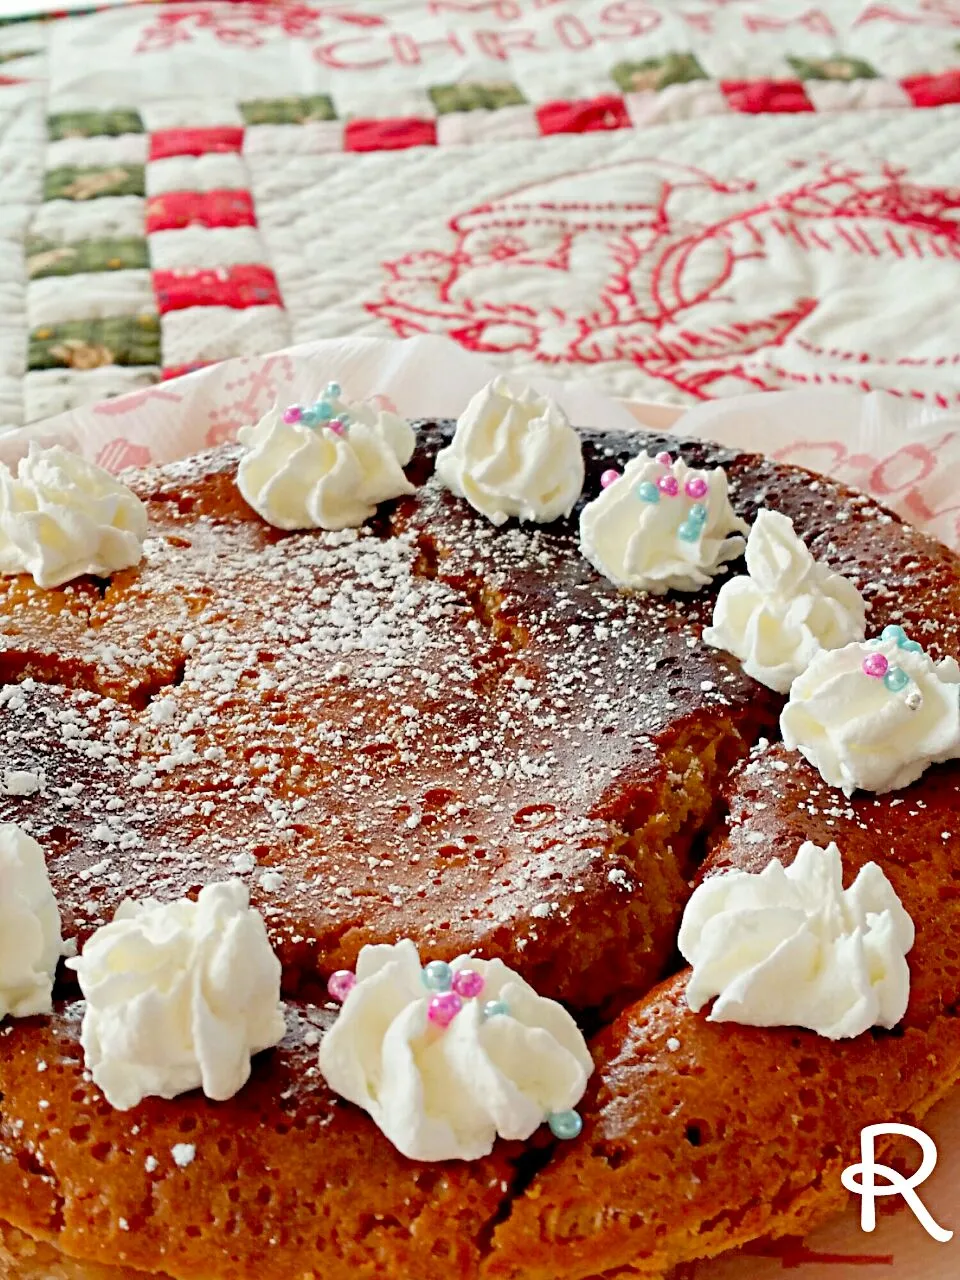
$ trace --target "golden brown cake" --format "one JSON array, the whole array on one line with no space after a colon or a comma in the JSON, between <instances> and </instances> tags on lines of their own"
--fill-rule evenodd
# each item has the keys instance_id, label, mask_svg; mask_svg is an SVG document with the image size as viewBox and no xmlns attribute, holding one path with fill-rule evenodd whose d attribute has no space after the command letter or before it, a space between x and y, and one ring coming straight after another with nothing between
<instances>
[{"instance_id":1,"label":"golden brown cake","mask_svg":"<svg viewBox=\"0 0 960 1280\"><path fill-rule=\"evenodd\" d=\"M17 821L43 844L66 935L82 942L127 896L174 898L233 875L247 882L282 962L289 1031L282 1045L257 1057L251 1082L227 1104L194 1093L115 1112L83 1073L75 976L61 971L54 1017L4 1022L0 1048L0 1275L118 1280L144 1272L174 1280L327 1280L364 1276L587 1277L609 1272L665 1277L676 1264L763 1236L798 1232L844 1202L838 1171L853 1158L864 1122L921 1116L960 1074L955 882L960 872L956 765L939 767L903 793L847 801L774 740L782 699L743 674L736 660L701 643L720 583L693 596L624 596L578 554L575 517L544 528L494 527L428 478L452 424L423 423L409 475L423 486L358 531L282 534L261 521L235 490L236 450L226 449L127 478L150 512L145 561L112 577L42 592L25 578L0 580L0 767L43 774L41 791L0 798L0 821ZM330 1094L317 1069L317 1045L334 1018L324 984L368 943L412 937L425 957L498 956L592 1027L598 1071L583 1105L583 1137L560 1145L545 1132L474 1163L419 1164L401 1157L364 1114ZM918 926L910 1009L903 1027L834 1044L806 1032L713 1025L686 1008L675 949L678 924L705 849L705 871L791 858L802 840L840 843L848 875L872 858L881 863ZM870 632L903 621L935 656L960 652L960 561L868 500L810 473L689 441L678 446L690 465L726 467L735 511L749 521L761 505L784 511L816 555L856 581L871 604ZM583 433L589 498L605 468L678 442ZM184 1168L170 1154L179 1143L195 1148Z\"/></svg>"}]
</instances>

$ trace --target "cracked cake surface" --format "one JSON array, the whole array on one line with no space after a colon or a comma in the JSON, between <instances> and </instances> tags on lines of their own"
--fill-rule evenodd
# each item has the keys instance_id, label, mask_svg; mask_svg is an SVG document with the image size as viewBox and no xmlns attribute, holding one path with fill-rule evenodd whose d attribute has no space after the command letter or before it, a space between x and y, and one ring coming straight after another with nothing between
<instances>
[{"instance_id":1,"label":"cracked cake surface","mask_svg":"<svg viewBox=\"0 0 960 1280\"><path fill-rule=\"evenodd\" d=\"M759 1157L723 1188L723 1169L757 1118L817 1136L817 1103L797 1103L802 1125L770 1107L724 1129L715 1119L739 1072L788 1072L808 1035L711 1026L685 1009L675 953L676 929L707 843L707 867L748 866L797 851L795 838L838 840L849 872L876 852L870 822L900 821L895 796L851 804L781 746L749 752L775 731L782 699L744 675L735 659L700 642L723 577L697 595L626 596L597 574L577 551L576 522L495 528L431 479L433 460L453 424L423 422L409 474L421 487L357 531L282 534L262 522L236 492L234 448L128 476L152 522L141 566L46 592L19 577L0 583L0 821L17 821L43 844L66 935L83 940L127 897L174 898L233 875L247 883L282 962L288 1038L255 1061L252 1081L227 1105L192 1094L115 1113L83 1075L73 974L61 972L55 1018L5 1023L0 1033L0 1257L16 1277L46 1266L44 1248L78 1261L62 1275L119 1280L127 1268L181 1280L359 1274L589 1276L619 1265L648 1276L766 1232L796 1229L839 1200L835 1187L771 1192L765 1217L743 1209L744 1186L762 1174ZM593 1047L600 1069L586 1101L584 1138L557 1151L547 1135L467 1165L420 1166L400 1157L366 1117L328 1092L316 1066L316 1046L331 1021L324 984L331 971L352 967L362 945L411 936L425 958L498 957L599 1029ZM601 472L643 449L677 448L692 466L725 466L736 513L751 521L761 505L787 513L814 554L855 581L871 605L870 632L900 621L937 657L960 651L960 573L955 556L860 496L813 474L697 442L583 432L587 497L597 492ZM829 1098L828 1080L881 1079L912 1115L960 1072L947 1005L956 998L956 967L925 981L927 951L920 949L917 990L938 992L900 1036L865 1036L854 1047L814 1044L824 1078L796 1085L799 1097ZM939 843L915 910L947 919L960 862L956 833ZM956 767L942 766L902 794L906 804L957 810ZM799 1168L824 1155L813 1138L798 1147ZM36 779L30 794L3 782L12 771ZM672 1201L655 1224L653 1206L672 1178ZM185 1143L196 1155L184 1168L170 1154Z\"/></svg>"}]
</instances>

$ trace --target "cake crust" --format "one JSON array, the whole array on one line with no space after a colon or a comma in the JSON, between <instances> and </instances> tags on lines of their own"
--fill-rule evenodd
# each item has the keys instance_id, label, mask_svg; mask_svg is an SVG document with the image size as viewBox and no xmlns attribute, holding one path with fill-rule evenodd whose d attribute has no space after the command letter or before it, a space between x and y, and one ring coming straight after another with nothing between
<instances>
[{"instance_id":1,"label":"cake crust","mask_svg":"<svg viewBox=\"0 0 960 1280\"><path fill-rule=\"evenodd\" d=\"M425 486L356 533L283 535L260 522L235 491L236 450L226 449L128 478L151 512L146 561L110 580L41 593L22 579L7 580L0 596L0 721L5 767L33 771L44 783L33 796L0 796L0 821L19 821L44 845L67 936L86 937L127 896L174 897L235 874L247 881L282 962L290 1032L281 1047L255 1059L253 1080L226 1105L192 1094L115 1113L83 1075L77 1031L82 1009L70 972L60 975L56 1016L4 1024L0 1042L0 1258L11 1277L116 1280L147 1271L166 1280L306 1280L383 1275L581 1278L617 1269L649 1276L762 1235L799 1231L844 1201L837 1175L862 1128L865 1086L887 1118L921 1115L960 1073L953 883L960 875L960 836L952 840L959 769L943 765L897 797L846 801L780 746L749 750L774 732L782 700L744 676L735 660L700 643L719 585L691 597L625 598L577 555L576 518L542 529L491 526L428 480L451 423L422 423L410 475ZM600 1029L591 1044L599 1069L584 1104L584 1137L558 1149L546 1134L471 1164L416 1165L400 1157L364 1115L330 1095L318 1073L315 1048L331 1019L323 984L367 943L413 937L426 960L476 950L505 960L542 993L562 999ZM910 1009L902 1030L836 1046L805 1033L713 1025L687 1010L673 948L704 842L711 845L701 874L793 855L801 840L838 841L850 880L864 860L878 860L919 925ZM699 442L583 432L588 497L639 448L679 450L691 466L725 466L736 511L749 521L763 504L787 513L816 556L856 581L871 605L870 632L900 621L937 657L960 652L960 561L865 498L809 473ZM195 1148L184 1168L171 1157L178 1144Z\"/></svg>"}]
</instances>

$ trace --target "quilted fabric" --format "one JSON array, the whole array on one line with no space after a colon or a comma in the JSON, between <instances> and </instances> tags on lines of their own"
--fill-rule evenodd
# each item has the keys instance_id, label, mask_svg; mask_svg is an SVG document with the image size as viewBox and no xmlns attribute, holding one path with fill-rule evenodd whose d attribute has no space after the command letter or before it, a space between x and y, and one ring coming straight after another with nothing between
<instances>
[{"instance_id":1,"label":"quilted fabric","mask_svg":"<svg viewBox=\"0 0 960 1280\"><path fill-rule=\"evenodd\" d=\"M950 0L828 0L820 5L759 0L682 6L657 0L355 0L348 4L186 1L0 24L0 423L12 424L147 384L210 361L343 333L442 333L512 369L594 379L621 395L683 403L750 390L823 384L887 389L943 406L957 403L960 348L942 318L952 304L960 190L960 8Z\"/></svg>"}]
</instances>

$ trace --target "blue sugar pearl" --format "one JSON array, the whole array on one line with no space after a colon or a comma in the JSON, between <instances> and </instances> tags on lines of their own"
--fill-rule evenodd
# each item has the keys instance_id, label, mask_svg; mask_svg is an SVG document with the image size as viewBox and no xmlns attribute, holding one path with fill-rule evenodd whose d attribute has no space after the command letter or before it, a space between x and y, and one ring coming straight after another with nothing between
<instances>
[{"instance_id":1,"label":"blue sugar pearl","mask_svg":"<svg viewBox=\"0 0 960 1280\"><path fill-rule=\"evenodd\" d=\"M909 675L899 667L892 666L883 678L883 682L888 690L895 693L903 690L910 681Z\"/></svg>"},{"instance_id":2,"label":"blue sugar pearl","mask_svg":"<svg viewBox=\"0 0 960 1280\"><path fill-rule=\"evenodd\" d=\"M698 523L692 522L688 520L683 522L678 528L677 535L681 540L688 542L695 542L700 538L702 531L702 526Z\"/></svg>"},{"instance_id":3,"label":"blue sugar pearl","mask_svg":"<svg viewBox=\"0 0 960 1280\"><path fill-rule=\"evenodd\" d=\"M424 985L429 990L440 993L449 991L452 985L453 971L448 963L440 961L432 961L423 968L422 978Z\"/></svg>"},{"instance_id":4,"label":"blue sugar pearl","mask_svg":"<svg viewBox=\"0 0 960 1280\"><path fill-rule=\"evenodd\" d=\"M899 646L908 639L903 627L895 624L892 624L885 627L881 634L882 641L896 641Z\"/></svg>"},{"instance_id":5,"label":"blue sugar pearl","mask_svg":"<svg viewBox=\"0 0 960 1280\"><path fill-rule=\"evenodd\" d=\"M702 504L697 503L692 506L688 515L688 520L697 524L702 524L706 522L707 516L707 508Z\"/></svg>"},{"instance_id":6,"label":"blue sugar pearl","mask_svg":"<svg viewBox=\"0 0 960 1280\"><path fill-rule=\"evenodd\" d=\"M553 1135L560 1140L570 1140L579 1136L583 1127L583 1120L575 1110L568 1110L549 1114L548 1119L548 1125Z\"/></svg>"},{"instance_id":7,"label":"blue sugar pearl","mask_svg":"<svg viewBox=\"0 0 960 1280\"><path fill-rule=\"evenodd\" d=\"M331 400L337 400L341 397L342 389L339 383L335 381L329 381L325 390L325 397Z\"/></svg>"},{"instance_id":8,"label":"blue sugar pearl","mask_svg":"<svg viewBox=\"0 0 960 1280\"><path fill-rule=\"evenodd\" d=\"M914 640L905 639L899 643L899 648L906 652L921 652L923 651L921 643Z\"/></svg>"},{"instance_id":9,"label":"blue sugar pearl","mask_svg":"<svg viewBox=\"0 0 960 1280\"><path fill-rule=\"evenodd\" d=\"M485 1003L483 1007L483 1013L484 1019L489 1019L499 1016L507 1016L510 1011L508 1006L504 1001L498 1000L494 1000Z\"/></svg>"},{"instance_id":10,"label":"blue sugar pearl","mask_svg":"<svg viewBox=\"0 0 960 1280\"><path fill-rule=\"evenodd\" d=\"M302 409L300 420L302 424L308 427L315 427L320 426L323 420L317 411L316 407L307 407Z\"/></svg>"},{"instance_id":11,"label":"blue sugar pearl","mask_svg":"<svg viewBox=\"0 0 960 1280\"><path fill-rule=\"evenodd\" d=\"M321 399L313 406L313 410L319 417L320 421L325 422L331 419L334 415L333 407L329 401L325 399Z\"/></svg>"},{"instance_id":12,"label":"blue sugar pearl","mask_svg":"<svg viewBox=\"0 0 960 1280\"><path fill-rule=\"evenodd\" d=\"M653 482L645 481L638 484L635 489L636 496L642 501L654 504L658 503L660 499L660 493L656 485Z\"/></svg>"}]
</instances>

